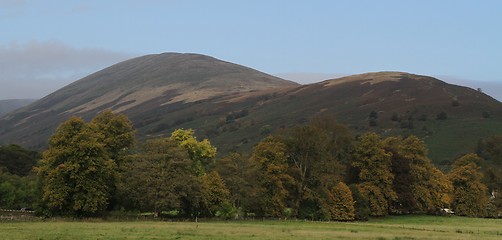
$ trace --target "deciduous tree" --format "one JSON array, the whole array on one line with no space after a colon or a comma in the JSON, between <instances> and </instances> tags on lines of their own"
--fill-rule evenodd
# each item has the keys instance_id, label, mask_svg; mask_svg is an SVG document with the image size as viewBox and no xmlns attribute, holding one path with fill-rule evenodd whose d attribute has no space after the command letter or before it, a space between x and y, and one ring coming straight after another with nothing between
<instances>
[{"instance_id":1,"label":"deciduous tree","mask_svg":"<svg viewBox=\"0 0 502 240\"><path fill-rule=\"evenodd\" d=\"M261 208L263 212L263 215L273 217L282 217L287 206L287 199L289 195L287 188L293 181L293 179L288 173L287 156L285 144L280 141L276 138L268 137L256 145L253 151L252 159L258 163L259 169L257 177L259 178L260 185L265 189L262 196L264 205Z\"/></svg>"},{"instance_id":2,"label":"deciduous tree","mask_svg":"<svg viewBox=\"0 0 502 240\"><path fill-rule=\"evenodd\" d=\"M453 185L453 209L458 215L462 215L474 217L482 217L486 216L486 208L488 201L488 196L487 187L481 182L483 177L479 165L481 163L482 159L475 154L468 154L454 161L452 172L451 170L449 177Z\"/></svg>"},{"instance_id":3,"label":"deciduous tree","mask_svg":"<svg viewBox=\"0 0 502 240\"><path fill-rule=\"evenodd\" d=\"M382 216L388 214L389 210L389 204L397 198L397 196L392 187L394 177L391 171L392 165L391 154L385 151L383 142L377 134L373 133L368 133L359 137L356 143L353 155L352 166L358 171L357 181L360 192L368 198L371 215L376 216Z\"/></svg>"},{"instance_id":4,"label":"deciduous tree","mask_svg":"<svg viewBox=\"0 0 502 240\"><path fill-rule=\"evenodd\" d=\"M141 210L154 212L156 216L160 215L162 211L175 210L181 210L183 207L183 197L187 197L191 195L192 185L199 185L196 177L192 174L191 170L192 162L185 150L175 142L171 140L158 138L149 140L145 143L136 154L132 155L125 163L123 167L122 180L119 186L119 190L122 196L130 199L134 207Z\"/></svg>"},{"instance_id":5,"label":"deciduous tree","mask_svg":"<svg viewBox=\"0 0 502 240\"><path fill-rule=\"evenodd\" d=\"M115 162L111 159L103 142L103 135L90 127L80 118L72 117L67 121L60 125L53 136L49 140L49 148L44 153L37 171L43 183L43 199L51 212L58 213L76 215L85 215L98 213L106 209L108 205L110 197L110 190L112 186L116 168Z\"/></svg>"},{"instance_id":6,"label":"deciduous tree","mask_svg":"<svg viewBox=\"0 0 502 240\"><path fill-rule=\"evenodd\" d=\"M338 221L351 221L355 219L355 214L354 201L352 197L352 193L347 185L343 182L339 182L336 186L333 187L329 193L329 197L328 202L329 200L331 219Z\"/></svg>"},{"instance_id":7,"label":"deciduous tree","mask_svg":"<svg viewBox=\"0 0 502 240\"><path fill-rule=\"evenodd\" d=\"M201 142L196 139L194 131L191 129L177 129L171 134L170 139L176 142L186 150L189 156L193 161L193 169L196 173L199 176L203 175L207 169L208 165L213 161L216 156L216 148L212 145L208 139L203 139Z\"/></svg>"}]
</instances>

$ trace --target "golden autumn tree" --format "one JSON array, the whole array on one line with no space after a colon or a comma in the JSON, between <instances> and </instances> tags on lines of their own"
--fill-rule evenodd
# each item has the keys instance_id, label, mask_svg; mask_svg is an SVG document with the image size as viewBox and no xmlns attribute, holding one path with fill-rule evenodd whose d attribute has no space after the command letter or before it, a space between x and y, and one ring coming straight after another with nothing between
<instances>
[{"instance_id":1,"label":"golden autumn tree","mask_svg":"<svg viewBox=\"0 0 502 240\"><path fill-rule=\"evenodd\" d=\"M374 133L366 133L357 139L351 164L357 171L357 185L361 193L368 198L370 210L372 216L382 216L387 215L389 211L390 203L398 197L392 187L394 177L391 171L392 163L391 157L392 155L384 150L384 145L378 134Z\"/></svg>"},{"instance_id":2,"label":"golden autumn tree","mask_svg":"<svg viewBox=\"0 0 502 240\"><path fill-rule=\"evenodd\" d=\"M487 215L486 211L486 207L488 203L488 189L482 182L483 177L479 165L483 160L475 154L468 154L458 159L454 162L452 171L450 172L449 177L453 185L453 208L456 214L474 217L483 217Z\"/></svg>"},{"instance_id":3,"label":"golden autumn tree","mask_svg":"<svg viewBox=\"0 0 502 240\"><path fill-rule=\"evenodd\" d=\"M170 139L176 142L186 150L190 158L194 163L193 169L198 176L203 175L207 169L207 167L216 156L216 147L212 146L208 139L204 139L199 142L195 136L195 132L191 129L178 129L173 131L170 137Z\"/></svg>"},{"instance_id":4,"label":"golden autumn tree","mask_svg":"<svg viewBox=\"0 0 502 240\"><path fill-rule=\"evenodd\" d=\"M437 213L441 208L449 207L451 200L451 193L452 189L451 184L445 174L436 168L428 157L428 150L426 145L422 140L415 136L409 136L405 138L401 137L390 137L384 140L385 147L388 152L392 153L392 168L394 176L394 189L397 193L398 197L394 206L394 211L409 213Z\"/></svg>"},{"instance_id":5,"label":"golden autumn tree","mask_svg":"<svg viewBox=\"0 0 502 240\"><path fill-rule=\"evenodd\" d=\"M329 210L330 210L331 219L338 221L351 221L355 220L355 211L354 202L351 191L347 185L340 181L337 185L332 188L328 195L328 201L330 206Z\"/></svg>"},{"instance_id":6,"label":"golden autumn tree","mask_svg":"<svg viewBox=\"0 0 502 240\"><path fill-rule=\"evenodd\" d=\"M211 171L199 177L201 185L202 197L206 215L212 217L218 214L218 212L224 210L230 206L230 193L219 173L215 171Z\"/></svg>"}]
</instances>

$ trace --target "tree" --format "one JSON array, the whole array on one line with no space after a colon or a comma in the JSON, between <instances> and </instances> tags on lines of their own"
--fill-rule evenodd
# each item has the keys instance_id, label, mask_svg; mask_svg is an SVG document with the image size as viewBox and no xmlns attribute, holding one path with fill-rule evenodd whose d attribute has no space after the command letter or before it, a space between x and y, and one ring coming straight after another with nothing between
<instances>
[{"instance_id":1,"label":"tree","mask_svg":"<svg viewBox=\"0 0 502 240\"><path fill-rule=\"evenodd\" d=\"M487 186L491 196L490 201L490 211L487 213L493 217L498 217L502 216L502 136L492 136L481 140L478 144L477 152L484 160L481 165L482 172L484 176L483 182Z\"/></svg>"},{"instance_id":2,"label":"tree","mask_svg":"<svg viewBox=\"0 0 502 240\"><path fill-rule=\"evenodd\" d=\"M332 188L329 194L329 199L331 207L330 209L331 219L338 221L351 221L355 219L355 214L354 201L352 197L352 193L347 185L340 181L337 185Z\"/></svg>"},{"instance_id":3,"label":"tree","mask_svg":"<svg viewBox=\"0 0 502 240\"><path fill-rule=\"evenodd\" d=\"M37 152L28 150L18 145L12 144L8 145L0 146L0 168L5 167L8 172L21 176L25 176L31 173L33 167L40 158L40 154Z\"/></svg>"},{"instance_id":4,"label":"tree","mask_svg":"<svg viewBox=\"0 0 502 240\"><path fill-rule=\"evenodd\" d=\"M488 203L488 196L487 187L481 182L483 177L479 165L483 160L475 154L468 154L458 159L454 162L452 171L450 172L449 177L453 185L453 209L458 215L462 215L474 217L483 217L487 215L486 211L486 207Z\"/></svg>"},{"instance_id":5,"label":"tree","mask_svg":"<svg viewBox=\"0 0 502 240\"><path fill-rule=\"evenodd\" d=\"M191 170L192 162L185 150L175 142L171 140L159 138L146 141L136 154L130 156L123 166L122 176L122 180L119 186L119 190L122 196L129 198L133 207L140 210L154 212L154 216L160 216L162 211L175 210L183 210L183 198L192 195L192 186L196 184L195 189L200 189L197 178L193 175Z\"/></svg>"},{"instance_id":6,"label":"tree","mask_svg":"<svg viewBox=\"0 0 502 240\"><path fill-rule=\"evenodd\" d=\"M191 129L186 130L182 129L177 129L171 134L170 139L174 141L184 148L187 152L190 158L193 162L193 169L196 173L199 176L203 175L207 169L208 166L216 156L216 148L212 145L208 139L203 139L201 142L196 139L194 131Z\"/></svg>"},{"instance_id":7,"label":"tree","mask_svg":"<svg viewBox=\"0 0 502 240\"><path fill-rule=\"evenodd\" d=\"M253 151L252 159L257 163L259 167L258 176L260 184L265 190L262 197L264 205L261 208L263 215L273 217L282 217L287 206L286 202L290 192L287 189L287 185L289 185L293 182L293 178L288 173L287 157L285 144L281 142L277 139L272 137L268 137L256 145Z\"/></svg>"},{"instance_id":8,"label":"tree","mask_svg":"<svg viewBox=\"0 0 502 240\"><path fill-rule=\"evenodd\" d=\"M29 208L35 208L39 196L37 190L36 184L36 180L33 175L25 176L20 176L6 172L0 169L0 208L5 209L19 209L28 207Z\"/></svg>"},{"instance_id":9,"label":"tree","mask_svg":"<svg viewBox=\"0 0 502 240\"><path fill-rule=\"evenodd\" d=\"M450 203L451 184L445 175L435 167L427 156L428 152L427 146L422 140L415 136L409 136L405 138L401 137L390 137L384 140L385 149L392 154L392 171L394 175L394 180L393 185L398 197L393 207L393 211L400 213L411 213L415 212L424 213L436 213L442 208L448 207Z\"/></svg>"},{"instance_id":10,"label":"tree","mask_svg":"<svg viewBox=\"0 0 502 240\"><path fill-rule=\"evenodd\" d=\"M59 126L54 135L49 138L49 147L44 153L40 165L36 170L43 184L43 189L42 196L50 212L80 216L84 215L95 214L105 210L108 205L116 167L115 163L110 157L103 143L103 135L90 127L80 118L73 117L68 120Z\"/></svg>"},{"instance_id":11,"label":"tree","mask_svg":"<svg viewBox=\"0 0 502 240\"><path fill-rule=\"evenodd\" d=\"M391 202L395 200L397 196L392 187L394 177L391 171L392 165L391 154L385 151L383 143L378 135L374 133L368 133L363 135L357 140L354 151L351 165L355 168L358 173L357 176L357 185L361 193L368 198L372 217L373 216L381 216L386 215L389 211L389 206Z\"/></svg>"},{"instance_id":12,"label":"tree","mask_svg":"<svg viewBox=\"0 0 502 240\"><path fill-rule=\"evenodd\" d=\"M294 178L294 188L292 191L293 202L292 200L293 215L297 217L305 217L322 219L329 218L329 210L320 208L325 207L326 192L328 191L344 178L345 170L345 165L348 160L353 138L349 130L344 126L336 122L333 117L325 116L317 116L307 125L295 127L287 131L281 136L282 140L286 145L288 156L288 163L290 171L290 175Z\"/></svg>"},{"instance_id":13,"label":"tree","mask_svg":"<svg viewBox=\"0 0 502 240\"><path fill-rule=\"evenodd\" d=\"M225 181L225 185L228 187L232 204L234 208L239 210L238 214L243 214L246 212L255 214L261 212L262 206L264 206L264 200L262 197L265 193L265 189L260 182L262 180L257 177L260 171L260 164L250 157L237 153L231 153L215 162L213 169L217 171Z\"/></svg>"},{"instance_id":14,"label":"tree","mask_svg":"<svg viewBox=\"0 0 502 240\"><path fill-rule=\"evenodd\" d=\"M352 197L354 201L355 213L355 219L361 221L367 221L370 215L369 202L368 198L362 194L356 184L352 184L348 186L352 194Z\"/></svg>"},{"instance_id":15,"label":"tree","mask_svg":"<svg viewBox=\"0 0 502 240\"><path fill-rule=\"evenodd\" d=\"M91 127L95 129L96 132L103 134L103 138L102 142L104 145L111 158L112 158L119 166L124 156L124 155L128 153L129 149L133 147L135 142L134 129L131 121L123 114L117 114L108 109L108 110L103 111L93 118L90 123Z\"/></svg>"},{"instance_id":16,"label":"tree","mask_svg":"<svg viewBox=\"0 0 502 240\"><path fill-rule=\"evenodd\" d=\"M212 172L206 173L199 178L201 182L201 187L203 199L204 206L206 211L206 215L212 217L218 215L222 212L229 208L230 204L230 193L219 173L215 171L210 171Z\"/></svg>"}]
</instances>

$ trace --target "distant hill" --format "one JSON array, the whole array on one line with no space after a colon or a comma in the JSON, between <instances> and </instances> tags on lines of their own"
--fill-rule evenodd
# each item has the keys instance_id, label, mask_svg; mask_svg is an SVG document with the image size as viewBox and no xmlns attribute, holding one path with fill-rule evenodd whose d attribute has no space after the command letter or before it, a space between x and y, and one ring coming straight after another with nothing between
<instances>
[{"instance_id":1,"label":"distant hill","mask_svg":"<svg viewBox=\"0 0 502 240\"><path fill-rule=\"evenodd\" d=\"M10 99L6 100L0 100L0 117L6 114L17 109L28 105L37 100L34 99Z\"/></svg>"},{"instance_id":2,"label":"distant hill","mask_svg":"<svg viewBox=\"0 0 502 240\"><path fill-rule=\"evenodd\" d=\"M460 154L473 151L479 139L488 136L502 133L502 103L481 92L468 88L449 84L435 78L399 72L381 72L356 75L305 85L300 85L245 67L203 55L168 53L136 58L115 65L90 75L63 88L21 110L7 115L0 119L0 143L16 143L31 148L44 148L48 138L59 124L73 114L89 119L103 109L110 108L117 112L125 113L133 122L139 139L166 136L175 128L193 128L199 137L208 137L218 148L220 153L232 151L249 151L256 142L279 129L305 123L316 114L333 114L339 121L347 125L357 134L373 130L383 135L404 134L414 134L425 139L431 151L430 155L437 165L448 165L453 158Z\"/></svg>"}]
</instances>

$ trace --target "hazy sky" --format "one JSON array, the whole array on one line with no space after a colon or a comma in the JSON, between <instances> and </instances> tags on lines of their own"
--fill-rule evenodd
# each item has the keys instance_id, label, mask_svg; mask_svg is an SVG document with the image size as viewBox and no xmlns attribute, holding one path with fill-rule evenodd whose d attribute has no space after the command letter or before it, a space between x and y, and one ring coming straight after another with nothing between
<instances>
[{"instance_id":1,"label":"hazy sky","mask_svg":"<svg viewBox=\"0 0 502 240\"><path fill-rule=\"evenodd\" d=\"M486 92L493 95L502 93L502 76L502 1L498 0L369 0L365 1L351 0L342 1L332 0L198 0L112 0L102 1L0 0L0 99L19 98L39 98L86 75L128 58L152 53L173 52L191 52L205 54L224 60L251 67L264 72L286 76L297 74L302 81L312 81L321 76L395 70L439 77L445 80L458 81L473 86L487 86Z\"/></svg>"}]
</instances>

